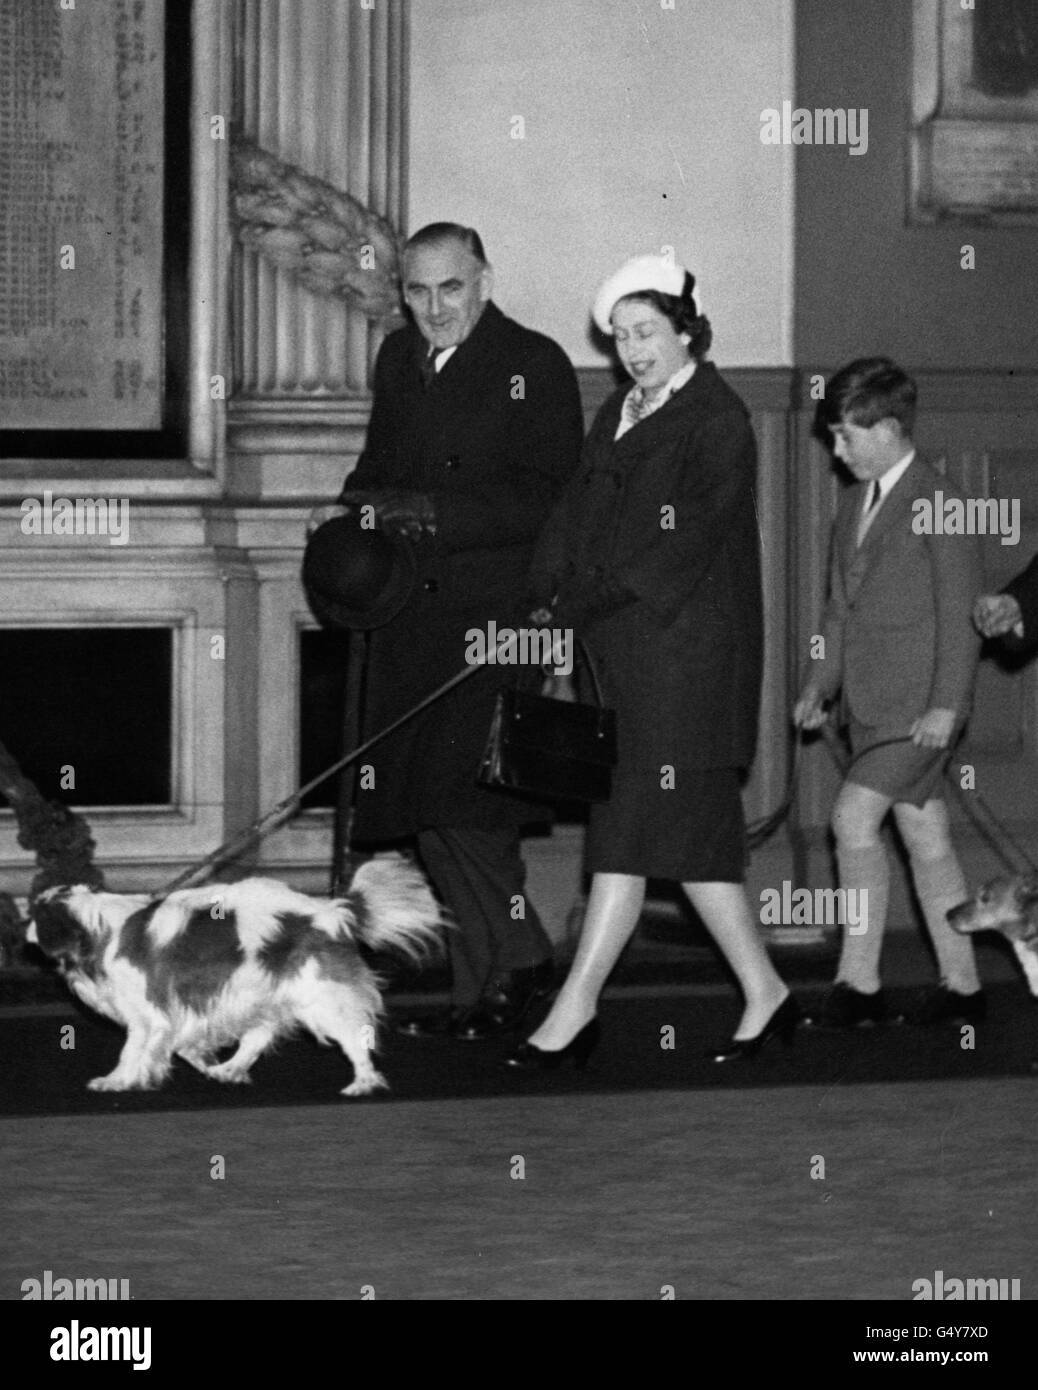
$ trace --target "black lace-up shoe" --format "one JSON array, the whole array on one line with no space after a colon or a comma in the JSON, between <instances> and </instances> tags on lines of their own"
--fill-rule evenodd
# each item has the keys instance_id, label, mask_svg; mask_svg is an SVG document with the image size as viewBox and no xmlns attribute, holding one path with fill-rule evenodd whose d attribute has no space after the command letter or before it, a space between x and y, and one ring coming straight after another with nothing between
<instances>
[{"instance_id":1,"label":"black lace-up shoe","mask_svg":"<svg viewBox=\"0 0 1038 1390\"><path fill-rule=\"evenodd\" d=\"M480 1041L507 1033L520 1025L533 1005L551 992L554 983L555 969L553 960L547 959L534 966L513 971L509 977L497 982L475 1008L457 1022L452 1031L454 1037L464 1041Z\"/></svg>"},{"instance_id":2,"label":"black lace-up shoe","mask_svg":"<svg viewBox=\"0 0 1038 1390\"><path fill-rule=\"evenodd\" d=\"M987 1016L987 999L982 989L966 994L953 990L942 983L924 993L908 1015L908 1021L914 1025L929 1026L952 1021L973 1024L985 1021Z\"/></svg>"},{"instance_id":3,"label":"black lace-up shoe","mask_svg":"<svg viewBox=\"0 0 1038 1390\"><path fill-rule=\"evenodd\" d=\"M438 1036L442 1037L450 1035L466 1012L456 1007L446 1009L432 1010L410 1014L404 1014L391 1019L391 1028L401 1036L419 1038Z\"/></svg>"}]
</instances>

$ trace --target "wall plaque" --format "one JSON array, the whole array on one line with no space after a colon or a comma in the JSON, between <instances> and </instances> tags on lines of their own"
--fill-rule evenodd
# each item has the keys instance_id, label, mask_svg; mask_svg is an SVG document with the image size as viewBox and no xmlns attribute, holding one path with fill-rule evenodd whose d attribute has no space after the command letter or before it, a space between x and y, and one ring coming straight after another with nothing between
<instances>
[{"instance_id":1,"label":"wall plaque","mask_svg":"<svg viewBox=\"0 0 1038 1390\"><path fill-rule=\"evenodd\" d=\"M0 325L0 428L10 430L158 430L163 422L163 318L165 66L166 0L112 0L65 9L58 4L0 0Z\"/></svg>"},{"instance_id":2,"label":"wall plaque","mask_svg":"<svg viewBox=\"0 0 1038 1390\"><path fill-rule=\"evenodd\" d=\"M1033 0L975 0L967 5L958 0L913 0L913 121L911 140L909 221L927 223L947 218L1009 224L1038 223L1038 9Z\"/></svg>"}]
</instances>

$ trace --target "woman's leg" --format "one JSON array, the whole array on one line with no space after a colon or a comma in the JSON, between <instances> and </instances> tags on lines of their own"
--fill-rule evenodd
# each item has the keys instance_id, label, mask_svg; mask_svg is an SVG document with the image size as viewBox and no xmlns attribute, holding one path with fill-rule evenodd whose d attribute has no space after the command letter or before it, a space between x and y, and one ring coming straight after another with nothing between
<instances>
[{"instance_id":1,"label":"woman's leg","mask_svg":"<svg viewBox=\"0 0 1038 1390\"><path fill-rule=\"evenodd\" d=\"M549 1014L528 1040L541 1050L554 1051L564 1048L596 1012L599 995L625 946L636 928L644 902L646 881L643 877L619 874L597 873L593 877L577 952L566 979Z\"/></svg>"},{"instance_id":2,"label":"woman's leg","mask_svg":"<svg viewBox=\"0 0 1038 1390\"><path fill-rule=\"evenodd\" d=\"M724 955L737 978L745 996L745 1008L734 1037L739 1040L748 1039L761 1031L789 991L772 964L762 940L743 884L728 882L688 882L682 884L683 889Z\"/></svg>"},{"instance_id":3,"label":"woman's leg","mask_svg":"<svg viewBox=\"0 0 1038 1390\"><path fill-rule=\"evenodd\" d=\"M864 904L862 921L853 933L845 926L840 960L836 980L862 993L876 993L880 987L879 964L888 905L890 872L888 859L880 834L881 823L892 805L891 797L848 780L840 790L832 816L832 827L835 837L840 888L856 891L858 904Z\"/></svg>"}]
</instances>

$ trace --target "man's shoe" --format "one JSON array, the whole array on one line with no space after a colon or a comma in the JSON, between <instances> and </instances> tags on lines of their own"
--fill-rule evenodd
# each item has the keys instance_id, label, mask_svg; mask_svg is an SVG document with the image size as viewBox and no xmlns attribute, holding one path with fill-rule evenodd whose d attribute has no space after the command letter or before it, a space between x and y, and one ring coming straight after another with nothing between
<instances>
[{"instance_id":1,"label":"man's shoe","mask_svg":"<svg viewBox=\"0 0 1038 1390\"><path fill-rule=\"evenodd\" d=\"M952 1021L974 1024L985 1021L987 1016L987 999L982 989L966 994L951 989L943 983L924 993L914 1009L908 1015L909 1023L926 1026Z\"/></svg>"},{"instance_id":2,"label":"man's shoe","mask_svg":"<svg viewBox=\"0 0 1038 1390\"><path fill-rule=\"evenodd\" d=\"M493 1000L484 1000L468 1011L456 1022L451 1031L451 1036L458 1040L470 1042L489 1040L509 1031L514 1026Z\"/></svg>"},{"instance_id":3,"label":"man's shoe","mask_svg":"<svg viewBox=\"0 0 1038 1390\"><path fill-rule=\"evenodd\" d=\"M533 966L513 971L505 988L506 1010L513 1025L519 1023L535 1002L548 996L553 990L555 979L555 966L553 958L548 958Z\"/></svg>"},{"instance_id":4,"label":"man's shoe","mask_svg":"<svg viewBox=\"0 0 1038 1390\"><path fill-rule=\"evenodd\" d=\"M887 1004L883 990L870 994L862 993L840 980L832 988L824 999L818 1019L819 1026L832 1029L846 1029L883 1022L887 1016Z\"/></svg>"},{"instance_id":5,"label":"man's shoe","mask_svg":"<svg viewBox=\"0 0 1038 1390\"><path fill-rule=\"evenodd\" d=\"M395 1032L405 1037L420 1038L438 1036L443 1037L452 1034L459 1021L464 1015L464 1011L456 1007L400 1016L391 1019L391 1026Z\"/></svg>"},{"instance_id":6,"label":"man's shoe","mask_svg":"<svg viewBox=\"0 0 1038 1390\"><path fill-rule=\"evenodd\" d=\"M535 966L516 970L507 979L495 982L487 996L472 1010L458 1021L452 1031L453 1037L465 1041L480 1041L501 1035L518 1027L536 1001L547 996L552 990L555 974L554 961L549 958Z\"/></svg>"}]
</instances>

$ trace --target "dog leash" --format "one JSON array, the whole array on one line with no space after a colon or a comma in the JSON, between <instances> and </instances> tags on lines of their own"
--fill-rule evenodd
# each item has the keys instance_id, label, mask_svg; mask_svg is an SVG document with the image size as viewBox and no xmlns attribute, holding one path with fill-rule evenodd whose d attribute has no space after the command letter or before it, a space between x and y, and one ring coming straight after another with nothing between
<instances>
[{"instance_id":1,"label":"dog leash","mask_svg":"<svg viewBox=\"0 0 1038 1390\"><path fill-rule=\"evenodd\" d=\"M492 664L489 654L482 659L472 663L443 683L400 717L339 759L218 848L179 875L158 892L152 895L152 900L159 900L173 892L203 882L209 871L237 857L246 849L264 838L296 814L304 797L329 778L358 759L388 736L484 667ZM512 644L512 638L504 638L494 652L495 661L499 653L506 653Z\"/></svg>"},{"instance_id":2,"label":"dog leash","mask_svg":"<svg viewBox=\"0 0 1038 1390\"><path fill-rule=\"evenodd\" d=\"M796 794L801 767L803 740L798 736L795 741L793 759L783 799L776 809L768 815L748 824L745 829L748 849L758 849L780 826L790 813Z\"/></svg>"},{"instance_id":3,"label":"dog leash","mask_svg":"<svg viewBox=\"0 0 1038 1390\"><path fill-rule=\"evenodd\" d=\"M160 900L175 891L200 884L212 870L234 859L277 829L297 813L304 798L314 789L361 757L380 742L470 677L478 670L493 663L489 654L455 674L397 719L332 764L233 837L180 874L151 896L153 901ZM801 762L802 740L798 738L784 799L774 811L747 826L747 840L750 848L756 848L774 832L788 815L795 797ZM494 651L494 662L512 646L512 638L504 637ZM592 668L592 677L598 687L597 675Z\"/></svg>"},{"instance_id":4,"label":"dog leash","mask_svg":"<svg viewBox=\"0 0 1038 1390\"><path fill-rule=\"evenodd\" d=\"M489 655L459 671L404 714L324 770L218 848L184 871L153 896L154 901L204 880L209 871L239 856L243 851L267 836L297 813L304 798L317 787L357 759L489 663ZM977 790L967 796L949 763L944 773L971 823L996 857L1014 874L1021 871L1005 853L1004 845L1007 841L1030 871L1038 876L1038 865L1003 823ZM793 760L783 799L773 812L746 825L747 846L752 850L761 847L788 817L796 796L802 764L803 738L796 738ZM845 778L859 759L877 748L910 741L910 736L902 735L881 740L852 758L845 751L830 720L821 725L822 738L840 775ZM511 639L505 637L495 651L495 658L508 649ZM977 814L978 807L986 814L998 835ZM963 764L956 764L956 771L961 772Z\"/></svg>"},{"instance_id":5,"label":"dog leash","mask_svg":"<svg viewBox=\"0 0 1038 1390\"><path fill-rule=\"evenodd\" d=\"M965 764L949 761L944 770L944 775L972 824L992 852L1012 874L1020 873L1019 866L1012 863L1005 851L1004 844L1008 842L1032 872L1038 875L1038 866L995 813L979 791L967 793L958 778ZM853 757L846 753L831 722L827 720L821 727L821 732L829 752L841 776L845 778L858 760L879 747L911 741L911 735L901 735L876 742ZM978 808L986 814L994 828L984 824L978 813Z\"/></svg>"},{"instance_id":6,"label":"dog leash","mask_svg":"<svg viewBox=\"0 0 1038 1390\"><path fill-rule=\"evenodd\" d=\"M1038 876L1038 865L1023 846L1018 842L979 792L968 792L947 772L952 787L968 817L994 854L1014 875L1020 872L1005 853L1002 842L989 828L984 825L976 813L976 807L982 808L1002 838L1011 845L1031 873Z\"/></svg>"}]
</instances>

